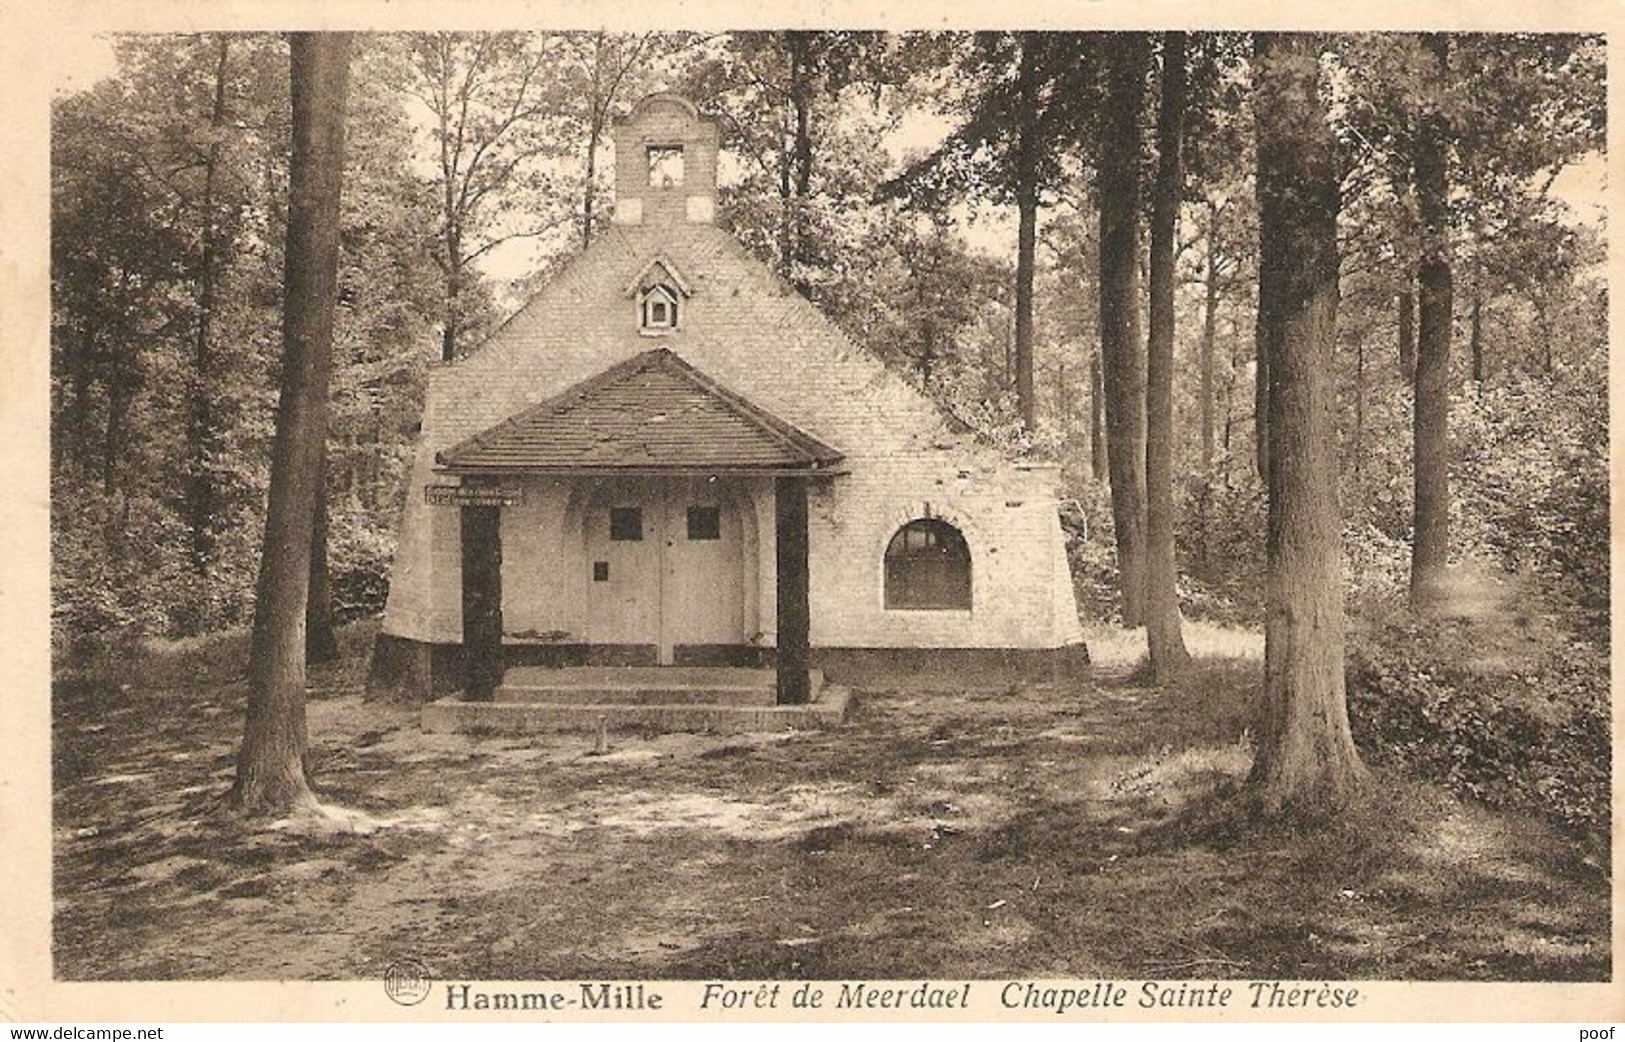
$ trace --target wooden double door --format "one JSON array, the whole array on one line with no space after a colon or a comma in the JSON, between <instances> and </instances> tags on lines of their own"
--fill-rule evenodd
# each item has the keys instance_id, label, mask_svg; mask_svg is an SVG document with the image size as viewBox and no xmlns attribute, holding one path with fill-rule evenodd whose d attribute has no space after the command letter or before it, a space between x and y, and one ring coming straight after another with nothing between
<instances>
[{"instance_id":1,"label":"wooden double door","mask_svg":"<svg viewBox=\"0 0 1625 1042\"><path fill-rule=\"evenodd\" d=\"M747 538L739 504L715 479L649 479L618 482L600 488L590 499L586 513L588 639L594 644L654 646L659 664L673 664L677 646L745 644L744 595Z\"/></svg>"}]
</instances>

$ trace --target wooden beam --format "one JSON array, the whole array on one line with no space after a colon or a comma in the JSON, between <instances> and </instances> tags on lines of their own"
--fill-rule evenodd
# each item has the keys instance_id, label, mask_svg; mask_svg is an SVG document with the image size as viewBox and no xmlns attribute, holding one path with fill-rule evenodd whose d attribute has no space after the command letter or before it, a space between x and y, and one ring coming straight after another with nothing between
<instances>
[{"instance_id":1,"label":"wooden beam","mask_svg":"<svg viewBox=\"0 0 1625 1042\"><path fill-rule=\"evenodd\" d=\"M461 506L462 627L464 699L476 701L491 701L503 677L501 551L501 515L499 506Z\"/></svg>"},{"instance_id":2,"label":"wooden beam","mask_svg":"<svg viewBox=\"0 0 1625 1042\"><path fill-rule=\"evenodd\" d=\"M777 703L782 704L804 704L810 700L809 676L810 615L809 592L808 478L799 476L776 478L775 483L776 509L775 513L777 600Z\"/></svg>"}]
</instances>

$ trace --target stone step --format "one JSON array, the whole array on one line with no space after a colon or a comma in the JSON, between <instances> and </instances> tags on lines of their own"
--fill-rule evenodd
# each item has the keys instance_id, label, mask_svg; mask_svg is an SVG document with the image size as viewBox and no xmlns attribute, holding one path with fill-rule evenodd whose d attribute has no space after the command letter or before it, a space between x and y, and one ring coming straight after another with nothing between
<instances>
[{"instance_id":1,"label":"stone step","mask_svg":"<svg viewBox=\"0 0 1625 1042\"><path fill-rule=\"evenodd\" d=\"M567 668L523 667L509 669L494 696L498 703L544 703L563 706L684 706L689 705L772 706L776 697L776 674L773 670L695 667L587 667ZM822 672L810 673L814 700L823 682Z\"/></svg>"},{"instance_id":2,"label":"stone step","mask_svg":"<svg viewBox=\"0 0 1625 1042\"><path fill-rule=\"evenodd\" d=\"M611 730L634 727L666 732L704 732L725 734L827 728L843 722L852 702L846 689L826 685L815 702L798 706L697 703L679 704L565 703L538 701L467 702L447 698L425 705L422 712L422 730L432 733L486 733L519 734L555 732L591 732L603 727Z\"/></svg>"},{"instance_id":3,"label":"stone step","mask_svg":"<svg viewBox=\"0 0 1625 1042\"><path fill-rule=\"evenodd\" d=\"M544 703L564 705L618 705L641 706L713 704L744 706L775 704L775 691L771 688L764 689L752 687L730 688L649 687L633 686L611 687L562 687L505 683L497 689L494 698L498 703Z\"/></svg>"},{"instance_id":4,"label":"stone step","mask_svg":"<svg viewBox=\"0 0 1625 1042\"><path fill-rule=\"evenodd\" d=\"M642 685L687 688L712 686L774 688L776 677L775 670L734 667L667 666L514 666L505 671L504 683L524 686L537 685L565 687L620 687Z\"/></svg>"}]
</instances>

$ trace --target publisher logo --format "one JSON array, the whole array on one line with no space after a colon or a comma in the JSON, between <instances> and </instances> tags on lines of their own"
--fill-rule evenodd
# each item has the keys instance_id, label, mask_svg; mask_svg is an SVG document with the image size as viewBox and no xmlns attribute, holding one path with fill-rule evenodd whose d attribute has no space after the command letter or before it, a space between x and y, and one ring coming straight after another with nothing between
<instances>
[{"instance_id":1,"label":"publisher logo","mask_svg":"<svg viewBox=\"0 0 1625 1042\"><path fill-rule=\"evenodd\" d=\"M403 1006L412 1006L420 1003L429 996L432 985L432 979L427 967L415 958L396 959L387 969L384 978L384 990L391 1000Z\"/></svg>"}]
</instances>

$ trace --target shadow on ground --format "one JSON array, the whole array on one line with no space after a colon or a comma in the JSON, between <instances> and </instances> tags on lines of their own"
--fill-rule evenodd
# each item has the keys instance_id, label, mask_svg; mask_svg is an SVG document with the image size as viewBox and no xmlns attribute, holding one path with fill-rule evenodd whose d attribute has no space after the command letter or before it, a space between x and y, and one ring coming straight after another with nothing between
<instances>
[{"instance_id":1,"label":"shadow on ground","mask_svg":"<svg viewBox=\"0 0 1625 1042\"><path fill-rule=\"evenodd\" d=\"M1209 658L1172 692L1132 686L1110 662L1097 684L967 691L866 690L852 723L837 731L746 736L614 735L608 755L594 755L592 736L513 738L421 734L411 709L361 702L358 676L367 632L348 634L350 659L318 677L309 722L322 798L368 811L386 824L373 832L313 836L275 827L248 829L213 812L232 775L244 695L240 677L193 680L184 671L90 666L60 673L55 693L55 973L65 979L374 978L397 956L414 955L442 978L978 977L1037 976L1603 980L1609 975L1607 869L1543 823L1454 802L1425 787L1383 778L1379 804L1312 834L1266 828L1236 815L1229 794L1246 772L1258 661L1249 656Z\"/></svg>"}]
</instances>

